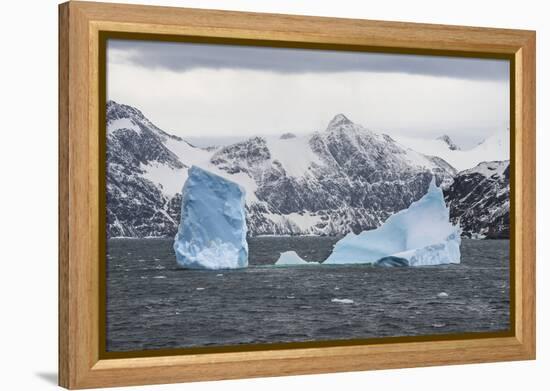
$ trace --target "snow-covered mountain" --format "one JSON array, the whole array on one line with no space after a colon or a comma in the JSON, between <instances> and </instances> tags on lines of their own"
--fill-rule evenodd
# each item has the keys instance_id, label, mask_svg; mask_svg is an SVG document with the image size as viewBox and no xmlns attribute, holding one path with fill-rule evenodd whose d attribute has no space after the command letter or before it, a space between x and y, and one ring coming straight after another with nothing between
<instances>
[{"instance_id":1,"label":"snow-covered mountain","mask_svg":"<svg viewBox=\"0 0 550 391\"><path fill-rule=\"evenodd\" d=\"M440 157L429 156L405 147L387 135L379 134L354 123L342 114L337 114L324 130L301 136L291 134L269 137L255 137L220 148L198 148L175 136L170 135L157 127L135 108L109 101L107 105L107 208L108 236L113 237L173 236L177 230L181 197L180 191L187 177L187 168L195 165L237 182L246 189L247 221L250 235L273 234L308 234L333 235L378 227L390 214L407 207L425 193L432 175L449 187L457 171Z\"/></svg>"},{"instance_id":2,"label":"snow-covered mountain","mask_svg":"<svg viewBox=\"0 0 550 391\"><path fill-rule=\"evenodd\" d=\"M427 155L437 156L443 159L459 171L465 170L474 167L481 162L488 161L500 161L509 159L510 143L510 134L508 130L498 132L487 138L473 148L466 150L460 150L448 135L444 135L436 139L411 138L402 136L393 137L402 145Z\"/></svg>"},{"instance_id":3,"label":"snow-covered mountain","mask_svg":"<svg viewBox=\"0 0 550 391\"><path fill-rule=\"evenodd\" d=\"M179 213L179 204L172 197L168 196L162 187L148 179L151 174L147 169L151 167L162 167L165 171L186 172L186 167L174 152L166 147L170 142L185 143L183 140L165 133L153 124L138 110L132 107L109 101L107 106L107 234L111 237L123 236L128 237L161 236L173 231L178 221L173 218Z\"/></svg>"},{"instance_id":4,"label":"snow-covered mountain","mask_svg":"<svg viewBox=\"0 0 550 391\"><path fill-rule=\"evenodd\" d=\"M395 211L406 208L411 202L420 198L425 191L432 173L441 181L450 182L456 171L440 159L429 157L400 147L388 136L380 135L352 122L340 113L329 124L326 130L300 137L286 138L255 137L245 141L225 147L215 152L210 162L228 174L249 176L256 186L247 187L249 215L248 225L253 234L343 234L352 230L357 231L376 227Z\"/></svg>"},{"instance_id":5,"label":"snow-covered mountain","mask_svg":"<svg viewBox=\"0 0 550 391\"><path fill-rule=\"evenodd\" d=\"M452 185L444 191L446 200L450 208L451 220L462 227L463 235L472 237L503 238L509 238L509 208L510 198L509 175L509 161L493 161L480 163L476 167L458 173Z\"/></svg>"}]
</instances>

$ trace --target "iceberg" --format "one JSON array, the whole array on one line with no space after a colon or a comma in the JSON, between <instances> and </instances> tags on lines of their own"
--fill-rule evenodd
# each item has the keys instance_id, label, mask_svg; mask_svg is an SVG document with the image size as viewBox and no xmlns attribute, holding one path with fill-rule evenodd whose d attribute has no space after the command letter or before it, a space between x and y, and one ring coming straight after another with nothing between
<instances>
[{"instance_id":1,"label":"iceberg","mask_svg":"<svg viewBox=\"0 0 550 391\"><path fill-rule=\"evenodd\" d=\"M427 192L420 200L414 202L406 209L398 212L389 217L379 228L357 234L350 233L335 244L333 251L323 264L341 264L368 263L383 266L423 266L456 263L460 263L460 228L449 222L449 210L445 203L442 190L435 183L435 178L432 179Z\"/></svg>"},{"instance_id":2,"label":"iceberg","mask_svg":"<svg viewBox=\"0 0 550 391\"><path fill-rule=\"evenodd\" d=\"M332 300L331 298L331 302L335 303L348 304L354 304L354 300L350 299L343 299L333 298Z\"/></svg>"},{"instance_id":3,"label":"iceberg","mask_svg":"<svg viewBox=\"0 0 550 391\"><path fill-rule=\"evenodd\" d=\"M281 253L279 258L275 264L277 266L286 266L307 265L319 265L319 262L308 262L304 260L300 257L298 255L295 251L288 251Z\"/></svg>"},{"instance_id":4,"label":"iceberg","mask_svg":"<svg viewBox=\"0 0 550 391\"><path fill-rule=\"evenodd\" d=\"M188 171L188 177L183 187L182 194L180 223L173 247L175 252L178 265L185 268L210 270L244 268L248 266L248 245L246 240L247 228L245 218L245 191L237 184L193 165Z\"/></svg>"},{"instance_id":5,"label":"iceberg","mask_svg":"<svg viewBox=\"0 0 550 391\"><path fill-rule=\"evenodd\" d=\"M375 265L379 266L390 267L405 267L409 266L409 263L407 259L401 257L393 256L388 256L380 259L375 262Z\"/></svg>"}]
</instances>

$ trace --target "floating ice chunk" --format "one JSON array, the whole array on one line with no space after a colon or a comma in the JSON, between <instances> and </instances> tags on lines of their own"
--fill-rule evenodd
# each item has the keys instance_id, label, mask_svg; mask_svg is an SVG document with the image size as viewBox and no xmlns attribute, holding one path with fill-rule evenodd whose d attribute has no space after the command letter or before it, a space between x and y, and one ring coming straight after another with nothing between
<instances>
[{"instance_id":1,"label":"floating ice chunk","mask_svg":"<svg viewBox=\"0 0 550 391\"><path fill-rule=\"evenodd\" d=\"M451 224L449 220L449 210L445 204L442 190L436 185L433 177L427 192L420 200L411 204L409 208L398 212L388 218L379 228L368 231L364 231L357 235L350 233L335 244L333 251L324 263L329 264L374 263L384 266L419 266L460 263L460 228Z\"/></svg>"},{"instance_id":2,"label":"floating ice chunk","mask_svg":"<svg viewBox=\"0 0 550 391\"><path fill-rule=\"evenodd\" d=\"M193 165L188 171L188 176L182 191L181 220L174 244L177 262L181 267L197 269L226 269L243 268L248 266L248 247L246 239L247 228L245 220L245 191L237 184Z\"/></svg>"},{"instance_id":3,"label":"floating ice chunk","mask_svg":"<svg viewBox=\"0 0 550 391\"><path fill-rule=\"evenodd\" d=\"M447 298L449 295L445 292L440 292L437 296L437 297L442 298Z\"/></svg>"},{"instance_id":4,"label":"floating ice chunk","mask_svg":"<svg viewBox=\"0 0 550 391\"><path fill-rule=\"evenodd\" d=\"M300 257L298 255L295 251L287 251L282 253L281 253L279 258L275 264L276 266L280 266L303 265L319 265L319 263L317 262L308 262L304 260Z\"/></svg>"},{"instance_id":5,"label":"floating ice chunk","mask_svg":"<svg viewBox=\"0 0 550 391\"><path fill-rule=\"evenodd\" d=\"M343 299L333 298L331 301L331 302L345 304L353 304L354 302L354 300L350 299Z\"/></svg>"}]
</instances>

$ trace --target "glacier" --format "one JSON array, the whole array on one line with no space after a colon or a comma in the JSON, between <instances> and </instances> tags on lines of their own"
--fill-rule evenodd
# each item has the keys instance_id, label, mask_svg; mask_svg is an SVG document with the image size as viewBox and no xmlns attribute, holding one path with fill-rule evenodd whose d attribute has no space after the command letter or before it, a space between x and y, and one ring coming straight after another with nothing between
<instances>
[{"instance_id":1,"label":"glacier","mask_svg":"<svg viewBox=\"0 0 550 391\"><path fill-rule=\"evenodd\" d=\"M246 239L247 229L245 217L245 190L238 184L193 165L189 170L182 192L181 211L181 217L173 248L175 252L178 265L185 268L196 269L208 269L212 270L244 268L248 266L248 245Z\"/></svg>"},{"instance_id":2,"label":"glacier","mask_svg":"<svg viewBox=\"0 0 550 391\"><path fill-rule=\"evenodd\" d=\"M456 263L460 263L460 255L461 231L459 227L452 224L449 219L449 210L446 206L441 188L436 184L433 176L426 194L407 208L392 215L377 229L362 232L358 234L350 233L335 244L333 251L323 264L345 264L366 263L384 266L423 266Z\"/></svg>"},{"instance_id":3,"label":"glacier","mask_svg":"<svg viewBox=\"0 0 550 391\"><path fill-rule=\"evenodd\" d=\"M275 266L289 266L310 265L319 265L319 262L308 262L304 260L294 251L288 251L281 253L279 258L275 264Z\"/></svg>"}]
</instances>

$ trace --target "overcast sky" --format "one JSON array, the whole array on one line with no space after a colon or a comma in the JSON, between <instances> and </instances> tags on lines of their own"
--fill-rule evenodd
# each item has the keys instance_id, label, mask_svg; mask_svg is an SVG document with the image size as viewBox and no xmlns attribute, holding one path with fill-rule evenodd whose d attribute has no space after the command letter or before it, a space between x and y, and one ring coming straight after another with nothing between
<instances>
[{"instance_id":1,"label":"overcast sky","mask_svg":"<svg viewBox=\"0 0 550 391\"><path fill-rule=\"evenodd\" d=\"M228 137L279 134L286 132L305 133L324 129L334 114L343 113L353 121L379 132L431 138L445 133L464 146L471 146L494 132L505 130L509 125L509 61L442 57L221 45L110 40L108 46L107 89L109 99L137 107L152 121L166 131L186 138L209 137L224 139Z\"/></svg>"}]
</instances>

